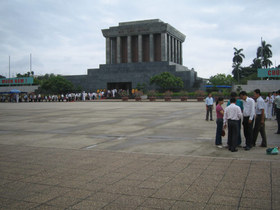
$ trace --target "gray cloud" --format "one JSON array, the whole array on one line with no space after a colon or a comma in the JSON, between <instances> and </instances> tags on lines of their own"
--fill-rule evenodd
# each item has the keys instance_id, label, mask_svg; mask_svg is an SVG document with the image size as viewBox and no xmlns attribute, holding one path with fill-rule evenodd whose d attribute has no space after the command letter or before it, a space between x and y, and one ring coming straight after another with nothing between
<instances>
[{"instance_id":1,"label":"gray cloud","mask_svg":"<svg viewBox=\"0 0 280 210\"><path fill-rule=\"evenodd\" d=\"M234 1L221 1L215 0L211 1L197 0L158 1L99 0L92 1L88 0L77 1L73 0L46 0L34 1L10 0L0 2L0 74L7 76L8 68L8 57L11 56L11 70L14 74L26 72L29 68L29 54L32 53L32 63L35 74L55 73L60 74L86 74L88 68L96 68L105 62L105 40L101 33L101 29L116 25L120 22L145 19L159 18L175 27L186 35L186 40L184 44L184 65L196 69L200 77L209 77L218 73L231 73L233 47L243 48L245 56L244 65L249 65L254 57L261 37L272 45L273 56L272 61L280 64L280 52L279 48L280 32L278 20L280 19L277 9L280 5L278 1L267 0L245 1L240 0Z\"/></svg>"}]
</instances>

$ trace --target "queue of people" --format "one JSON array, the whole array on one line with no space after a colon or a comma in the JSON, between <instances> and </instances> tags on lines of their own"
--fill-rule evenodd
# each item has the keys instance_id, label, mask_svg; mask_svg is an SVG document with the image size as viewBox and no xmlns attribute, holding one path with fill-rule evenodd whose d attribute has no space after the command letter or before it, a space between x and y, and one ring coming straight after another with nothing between
<instances>
[{"instance_id":1,"label":"queue of people","mask_svg":"<svg viewBox=\"0 0 280 210\"><path fill-rule=\"evenodd\" d=\"M30 94L25 93L9 94L0 96L0 102L16 102L14 103L23 102L65 102L84 101L99 100L107 98L113 98L120 97L120 93L124 90L120 89L119 90L115 89L109 90L101 89L94 92L89 92L87 93L84 91L80 93L76 93L54 94L42 94L28 93Z\"/></svg>"},{"instance_id":2,"label":"queue of people","mask_svg":"<svg viewBox=\"0 0 280 210\"><path fill-rule=\"evenodd\" d=\"M278 126L278 131L274 134L280 134L280 89L275 93L273 98L271 99L269 94L264 100L259 89L255 89L254 92L254 99L248 96L248 95L245 91L241 91L238 98L237 92L232 92L226 108L221 107L225 100L221 97L218 98L216 102L216 115L217 117L216 122L217 126L216 133L215 145L219 148L227 147L231 152L236 152L238 151L237 147L241 147L241 125L243 125L243 131L245 139L245 144L243 147L245 151L248 151L255 147L259 133L260 133L262 139L260 147L267 147L267 140L265 126L265 119L272 119L273 114L275 112ZM207 111L206 116L206 120L208 120L209 110L209 98L212 98L211 94L209 94L206 101L206 107ZM228 135L227 142L224 147L222 143L222 138L225 134L226 128Z\"/></svg>"}]
</instances>

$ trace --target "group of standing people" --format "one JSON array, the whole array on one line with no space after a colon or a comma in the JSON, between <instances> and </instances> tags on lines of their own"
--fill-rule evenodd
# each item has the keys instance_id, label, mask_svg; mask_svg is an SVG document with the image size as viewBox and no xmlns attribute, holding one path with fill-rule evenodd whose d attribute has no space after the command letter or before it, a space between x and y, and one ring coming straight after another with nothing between
<instances>
[{"instance_id":1,"label":"group of standing people","mask_svg":"<svg viewBox=\"0 0 280 210\"><path fill-rule=\"evenodd\" d=\"M217 126L216 133L216 138L215 143L218 148L223 148L222 141L222 137L225 133L225 129L227 129L228 135L227 148L232 152L238 151L237 147L241 147L241 121L242 119L243 130L245 138L245 145L243 148L247 151L256 146L256 142L259 134L260 133L262 139L260 147L267 147L267 140L265 128L265 118L268 118L266 106L267 106L266 101L262 98L260 89L256 89L254 92L254 97L256 101L253 98L249 97L245 91L241 91L238 98L237 92L232 92L230 100L228 102L227 107L223 110L222 104L224 103L224 99L220 96L216 102L216 113L217 117L216 122ZM274 99L275 109L278 127L276 134L280 134L280 90L278 90L276 95ZM212 115L213 104L213 100L211 92L206 99L206 119L207 121L210 114L210 120L213 120Z\"/></svg>"}]
</instances>

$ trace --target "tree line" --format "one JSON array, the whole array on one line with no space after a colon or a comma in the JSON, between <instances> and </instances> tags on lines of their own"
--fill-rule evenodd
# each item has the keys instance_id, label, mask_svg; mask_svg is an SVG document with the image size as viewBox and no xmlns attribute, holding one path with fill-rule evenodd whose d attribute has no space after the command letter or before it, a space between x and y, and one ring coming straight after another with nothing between
<instances>
[{"instance_id":1,"label":"tree line","mask_svg":"<svg viewBox=\"0 0 280 210\"><path fill-rule=\"evenodd\" d=\"M259 79L257 76L257 70L260 68L270 68L273 64L271 60L273 54L271 50L272 46L264 41L262 41L256 52L256 57L249 66L242 66L243 60L245 59L245 55L242 53L243 49L238 49L234 46L234 50L232 62L232 75L228 75L221 73L210 77L209 84L216 85L232 85L233 83L238 84L246 84L248 80L255 80ZM46 74L43 76L39 76L35 77L33 71L30 71L24 74L17 74L17 77L34 77L34 85L41 85L37 93L50 94L59 94L73 92L78 92L82 91L82 87L76 87L69 81L63 77L59 75L50 74ZM157 86L159 90L163 92L167 90L178 91L183 89L183 82L181 78L177 77L172 74L168 72L164 72L150 78L150 84ZM137 85L141 90L143 85ZM279 79L278 77L273 79ZM280 68L280 65L277 67ZM0 75L0 77L4 77Z\"/></svg>"},{"instance_id":2,"label":"tree line","mask_svg":"<svg viewBox=\"0 0 280 210\"><path fill-rule=\"evenodd\" d=\"M256 52L256 56L253 60L251 64L248 66L242 67L243 59L245 59L245 55L242 53L243 49L238 49L234 47L234 55L232 60L233 62L232 66L233 70L232 71L233 79L229 78L225 81L228 83L230 79L232 83L242 84L246 84L248 79L249 80L255 80L259 79L257 76L257 70L261 68L269 68L274 65L273 64L271 60L273 54L271 49L272 45L267 43L263 40L261 43L261 46L258 47ZM210 83L214 83L215 84L218 79L226 75L215 75L217 76L210 77ZM279 66L275 66L275 67L280 68L280 64ZM278 78L273 78L276 79L280 79Z\"/></svg>"}]
</instances>

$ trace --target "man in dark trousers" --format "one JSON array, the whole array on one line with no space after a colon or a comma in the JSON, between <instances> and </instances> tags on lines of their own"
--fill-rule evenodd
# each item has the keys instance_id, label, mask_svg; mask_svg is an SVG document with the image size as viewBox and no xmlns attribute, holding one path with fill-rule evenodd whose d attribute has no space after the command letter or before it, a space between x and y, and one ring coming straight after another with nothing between
<instances>
[{"instance_id":1,"label":"man in dark trousers","mask_svg":"<svg viewBox=\"0 0 280 210\"><path fill-rule=\"evenodd\" d=\"M206 121L208 121L209 117L209 112L210 114L210 121L213 121L212 114L213 105L214 101L211 93L209 93L205 100L206 108Z\"/></svg>"},{"instance_id":2,"label":"man in dark trousers","mask_svg":"<svg viewBox=\"0 0 280 210\"><path fill-rule=\"evenodd\" d=\"M267 141L265 129L265 103L261 95L260 89L256 89L255 91L254 89L254 96L256 99L256 117L255 124L253 132L253 146L255 146L257 141L258 133L260 132L262 139L261 147L267 147Z\"/></svg>"},{"instance_id":3,"label":"man in dark trousers","mask_svg":"<svg viewBox=\"0 0 280 210\"><path fill-rule=\"evenodd\" d=\"M236 92L231 92L231 93L230 97L232 98L236 98L236 102L235 104L240 107L240 108L242 112L244 108L243 107L243 101L239 99L238 100L238 96ZM238 125L239 123L238 138L237 146L240 146L241 148L241 142L242 144L241 137L241 120L240 118ZM228 107L230 104L230 99L227 104Z\"/></svg>"},{"instance_id":4,"label":"man in dark trousers","mask_svg":"<svg viewBox=\"0 0 280 210\"><path fill-rule=\"evenodd\" d=\"M255 113L255 102L252 98L248 97L246 92L245 91L241 91L239 95L240 97L243 101L243 123L242 121L243 126L243 130L246 141L246 146L243 148L247 151L251 149L253 142L252 143L253 135L253 128Z\"/></svg>"},{"instance_id":5,"label":"man in dark trousers","mask_svg":"<svg viewBox=\"0 0 280 210\"><path fill-rule=\"evenodd\" d=\"M238 150L236 149L238 138L238 130L239 126L238 123L242 116L242 113L240 107L235 104L236 103L236 99L235 98L231 98L230 101L230 105L225 108L224 117L224 128L225 130L227 126L228 128L228 138L229 150L232 152L237 152Z\"/></svg>"}]
</instances>

